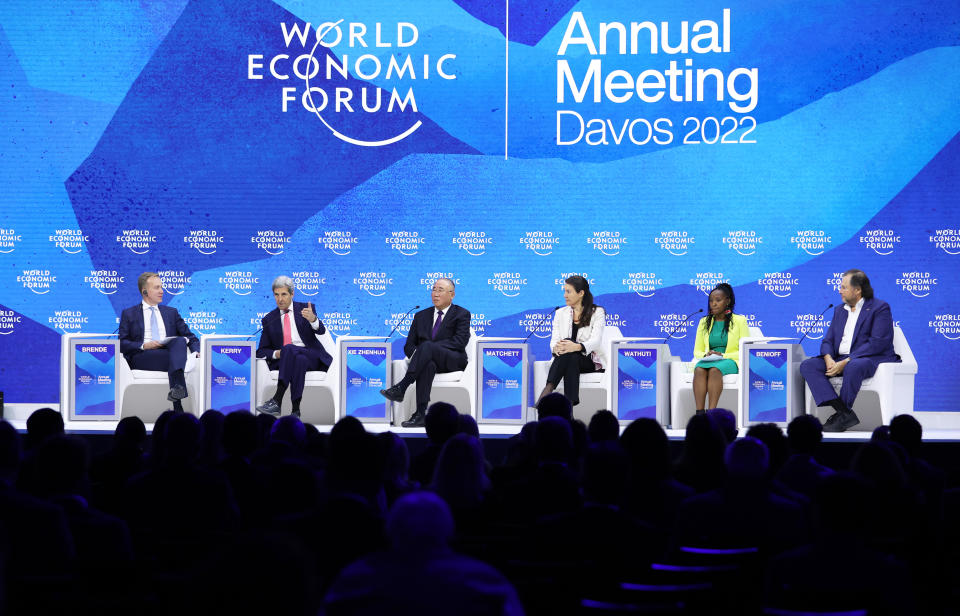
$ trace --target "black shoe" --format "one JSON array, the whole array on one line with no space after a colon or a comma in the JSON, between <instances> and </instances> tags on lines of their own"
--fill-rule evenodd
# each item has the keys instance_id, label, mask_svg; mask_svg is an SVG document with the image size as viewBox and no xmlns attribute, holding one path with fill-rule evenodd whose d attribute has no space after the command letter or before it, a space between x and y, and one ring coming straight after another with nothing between
<instances>
[{"instance_id":1,"label":"black shoe","mask_svg":"<svg viewBox=\"0 0 960 616\"><path fill-rule=\"evenodd\" d=\"M167 397L168 401L175 402L183 399L187 397L187 392L186 388L182 385L177 384L173 386L170 390Z\"/></svg>"},{"instance_id":2,"label":"black shoe","mask_svg":"<svg viewBox=\"0 0 960 616\"><path fill-rule=\"evenodd\" d=\"M826 431L833 431L826 429L835 425L841 416L841 412L838 411L833 413L823 424L823 430Z\"/></svg>"},{"instance_id":3,"label":"black shoe","mask_svg":"<svg viewBox=\"0 0 960 616\"><path fill-rule=\"evenodd\" d=\"M425 427L425 411L418 410L411 416L409 420L401 422L401 426L404 428Z\"/></svg>"},{"instance_id":4,"label":"black shoe","mask_svg":"<svg viewBox=\"0 0 960 616\"><path fill-rule=\"evenodd\" d=\"M299 409L294 409L296 410L292 410L291 415L298 417L298 418L301 417L301 413Z\"/></svg>"},{"instance_id":5,"label":"black shoe","mask_svg":"<svg viewBox=\"0 0 960 616\"><path fill-rule=\"evenodd\" d=\"M402 402L404 398L405 391L398 386L395 386L385 389L380 390L380 394L389 400L396 402Z\"/></svg>"},{"instance_id":6,"label":"black shoe","mask_svg":"<svg viewBox=\"0 0 960 616\"><path fill-rule=\"evenodd\" d=\"M837 421L828 428L827 426L823 427L825 432L843 432L859 424L860 423L859 419L853 411L848 411L842 414Z\"/></svg>"},{"instance_id":7,"label":"black shoe","mask_svg":"<svg viewBox=\"0 0 960 616\"><path fill-rule=\"evenodd\" d=\"M272 398L268 400L268 401L261 405L256 407L257 413L270 414L275 416L279 416L281 412L280 405Z\"/></svg>"}]
</instances>

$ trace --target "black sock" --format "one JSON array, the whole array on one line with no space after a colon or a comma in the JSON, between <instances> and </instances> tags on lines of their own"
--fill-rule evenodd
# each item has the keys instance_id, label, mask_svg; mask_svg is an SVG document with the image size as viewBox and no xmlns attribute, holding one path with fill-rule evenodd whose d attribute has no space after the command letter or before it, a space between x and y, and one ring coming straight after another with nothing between
<instances>
[{"instance_id":1,"label":"black sock","mask_svg":"<svg viewBox=\"0 0 960 616\"><path fill-rule=\"evenodd\" d=\"M186 389L184 374L183 370L177 370L173 373L172 378L174 385L178 385L182 386Z\"/></svg>"},{"instance_id":2,"label":"black sock","mask_svg":"<svg viewBox=\"0 0 960 616\"><path fill-rule=\"evenodd\" d=\"M184 411L181 400L177 400L173 402L173 410L176 412L182 412Z\"/></svg>"},{"instance_id":3,"label":"black sock","mask_svg":"<svg viewBox=\"0 0 960 616\"><path fill-rule=\"evenodd\" d=\"M415 377L407 373L395 386L399 388L404 391L413 383L415 382Z\"/></svg>"},{"instance_id":4,"label":"black sock","mask_svg":"<svg viewBox=\"0 0 960 616\"><path fill-rule=\"evenodd\" d=\"M828 402L828 403L835 411L842 414L847 412L850 410L840 398L836 398Z\"/></svg>"},{"instance_id":5,"label":"black sock","mask_svg":"<svg viewBox=\"0 0 960 616\"><path fill-rule=\"evenodd\" d=\"M292 411L299 412L300 410L300 403L302 399L303 398L298 398L296 399L292 399Z\"/></svg>"},{"instance_id":6,"label":"black sock","mask_svg":"<svg viewBox=\"0 0 960 616\"><path fill-rule=\"evenodd\" d=\"M287 383L282 380L278 380L277 388L273 399L277 404L280 404L288 386Z\"/></svg>"}]
</instances>

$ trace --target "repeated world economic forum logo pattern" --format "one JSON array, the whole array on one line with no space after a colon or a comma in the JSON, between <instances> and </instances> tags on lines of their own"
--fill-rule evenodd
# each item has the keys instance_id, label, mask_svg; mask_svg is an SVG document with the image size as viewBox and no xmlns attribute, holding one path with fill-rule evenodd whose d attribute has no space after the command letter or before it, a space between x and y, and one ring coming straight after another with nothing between
<instances>
[{"instance_id":1,"label":"repeated world economic forum logo pattern","mask_svg":"<svg viewBox=\"0 0 960 616\"><path fill-rule=\"evenodd\" d=\"M295 278L298 300L311 301L335 335L385 335L399 323L393 354L399 355L411 308L429 306L429 289L438 276L456 281L455 302L471 310L477 335L528 337L539 360L546 357L554 306L563 305L562 282L571 274L585 275L612 323L629 336L669 337L673 353L689 359L698 318L715 283L730 282L737 293L737 310L768 335L803 337L806 353L817 353L845 268L866 269L918 357L917 409L950 411L960 389L942 357L955 355L960 333L957 286L949 281L960 251L955 195L960 194L960 52L950 25L960 18L955 1L897 2L881 15L855 2L817 8L800 23L760 2L560 2L511 16L508 41L506 4L461 0L406 4L245 0L223 4L195 1L129 6L93 0L78 8L13 0L0 4L0 51L7 60L10 96L4 99L0 138L14 155L0 161L0 269L5 291L0 304L0 342L37 347L37 363L0 359L6 401L56 401L60 333L115 331L120 310L139 301L135 279L145 269L161 273L169 302L201 333L250 333L273 304L270 283L280 273ZM777 54L748 32L776 33ZM52 33L70 30L68 42ZM878 45L873 32L889 33Z\"/></svg>"}]
</instances>

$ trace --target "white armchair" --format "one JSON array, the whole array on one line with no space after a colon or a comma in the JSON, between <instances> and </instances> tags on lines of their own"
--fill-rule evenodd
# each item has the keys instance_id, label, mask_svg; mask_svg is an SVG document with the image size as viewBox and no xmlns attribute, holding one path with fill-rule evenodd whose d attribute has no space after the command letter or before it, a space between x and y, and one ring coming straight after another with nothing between
<instances>
[{"instance_id":1,"label":"white armchair","mask_svg":"<svg viewBox=\"0 0 960 616\"><path fill-rule=\"evenodd\" d=\"M693 378L696 361L673 361L670 367L671 415L670 424L673 429L685 429L687 422L695 413L695 404L693 396ZM723 375L723 390L717 405L722 408L728 408L739 417L739 410L743 392L741 374ZM759 328L750 327L748 336L740 338L739 363L741 367L745 365L746 347L750 342L758 342L766 340Z\"/></svg>"},{"instance_id":2,"label":"white armchair","mask_svg":"<svg viewBox=\"0 0 960 616\"><path fill-rule=\"evenodd\" d=\"M304 422L316 424L331 425L335 423L337 415L336 409L339 402L339 359L336 345L328 327L324 334L318 337L323 347L334 359L328 371L307 371L305 378L304 394L301 403L301 417ZM258 358L255 366L256 380L256 405L261 405L273 395L276 389L279 374L279 370L270 370L265 359ZM288 392L284 396L281 406L281 414L289 414L292 409L290 396Z\"/></svg>"},{"instance_id":3,"label":"white armchair","mask_svg":"<svg viewBox=\"0 0 960 616\"><path fill-rule=\"evenodd\" d=\"M615 377L608 366L605 372L586 373L580 375L580 404L573 408L575 418L588 422L595 412L602 409L612 410L612 388ZM608 359L608 365L612 360L614 343L624 337L619 327L607 325L604 329L601 344ZM534 396L537 397L546 385L549 368L552 362L552 360L534 362ZM556 391L563 391L562 381L558 385Z\"/></svg>"},{"instance_id":4,"label":"white armchair","mask_svg":"<svg viewBox=\"0 0 960 616\"><path fill-rule=\"evenodd\" d=\"M855 429L871 431L879 425L888 425L895 415L914 412L915 377L918 371L918 365L914 355L900 327L894 326L894 352L901 357L901 362L884 362L879 365L873 377L864 380L854 404L854 410L862 423ZM809 388L804 384L806 413L818 416L822 422L834 412L831 407L817 407ZM842 376L830 378L830 382L838 394L842 383Z\"/></svg>"},{"instance_id":5,"label":"white armchair","mask_svg":"<svg viewBox=\"0 0 960 616\"><path fill-rule=\"evenodd\" d=\"M477 361L476 357L477 337L474 330L470 327L470 336L465 350L468 360L466 367L461 371L436 374L433 381L430 403L442 401L452 404L462 413L476 417ZM415 410L416 401L415 384L407 388L403 402L393 404L395 425L409 418ZM392 383L396 384L405 376L409 360L405 358L392 361Z\"/></svg>"},{"instance_id":6,"label":"white armchair","mask_svg":"<svg viewBox=\"0 0 960 616\"><path fill-rule=\"evenodd\" d=\"M126 359L121 355L117 360L117 376L119 387L119 399L120 417L136 416L146 423L152 423L165 411L172 408L173 403L167 400L169 385L168 373L164 371L135 370L130 367ZM184 411L199 416L203 411L202 370L198 369L201 361L193 359L188 348L188 360L184 373L188 396L181 401Z\"/></svg>"}]
</instances>

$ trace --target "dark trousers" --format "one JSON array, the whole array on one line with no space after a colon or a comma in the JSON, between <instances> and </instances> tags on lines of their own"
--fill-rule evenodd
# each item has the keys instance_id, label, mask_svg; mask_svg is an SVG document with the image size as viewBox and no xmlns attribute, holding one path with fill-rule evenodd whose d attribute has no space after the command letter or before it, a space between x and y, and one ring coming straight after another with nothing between
<instances>
[{"instance_id":1,"label":"dark trousers","mask_svg":"<svg viewBox=\"0 0 960 616\"><path fill-rule=\"evenodd\" d=\"M292 400L302 399L303 394L306 371L328 371L328 366L315 356L311 349L289 344L282 347L278 364L279 373L278 378L289 386Z\"/></svg>"},{"instance_id":2,"label":"dark trousers","mask_svg":"<svg viewBox=\"0 0 960 616\"><path fill-rule=\"evenodd\" d=\"M467 361L465 354L452 351L433 341L424 341L417 346L409 362L406 375L398 385L405 387L416 381L416 407L419 412L425 410L429 402L434 376L438 373L454 372L462 370L466 367Z\"/></svg>"},{"instance_id":3,"label":"dark trousers","mask_svg":"<svg viewBox=\"0 0 960 616\"><path fill-rule=\"evenodd\" d=\"M187 349L186 340L182 337L176 337L165 346L157 349L144 350L134 354L128 360L130 367L135 370L164 371L168 373L169 384L171 388L175 385L180 385L186 387L183 371L186 363Z\"/></svg>"},{"instance_id":4,"label":"dark trousers","mask_svg":"<svg viewBox=\"0 0 960 616\"><path fill-rule=\"evenodd\" d=\"M596 372L595 365L590 357L579 353L575 352L556 356L551 364L546 381L556 387L562 379L565 396L574 404L579 404L579 374Z\"/></svg>"},{"instance_id":5,"label":"dark trousers","mask_svg":"<svg viewBox=\"0 0 960 616\"><path fill-rule=\"evenodd\" d=\"M801 363L800 370L818 406L822 406L838 397L849 409L853 409L853 404L860 389L863 380L872 377L875 372L876 367L872 361L864 359L851 359L845 367L842 376L842 385L838 396L825 373L826 365L823 357L811 357ZM841 361L848 356L837 356L836 360Z\"/></svg>"}]
</instances>

